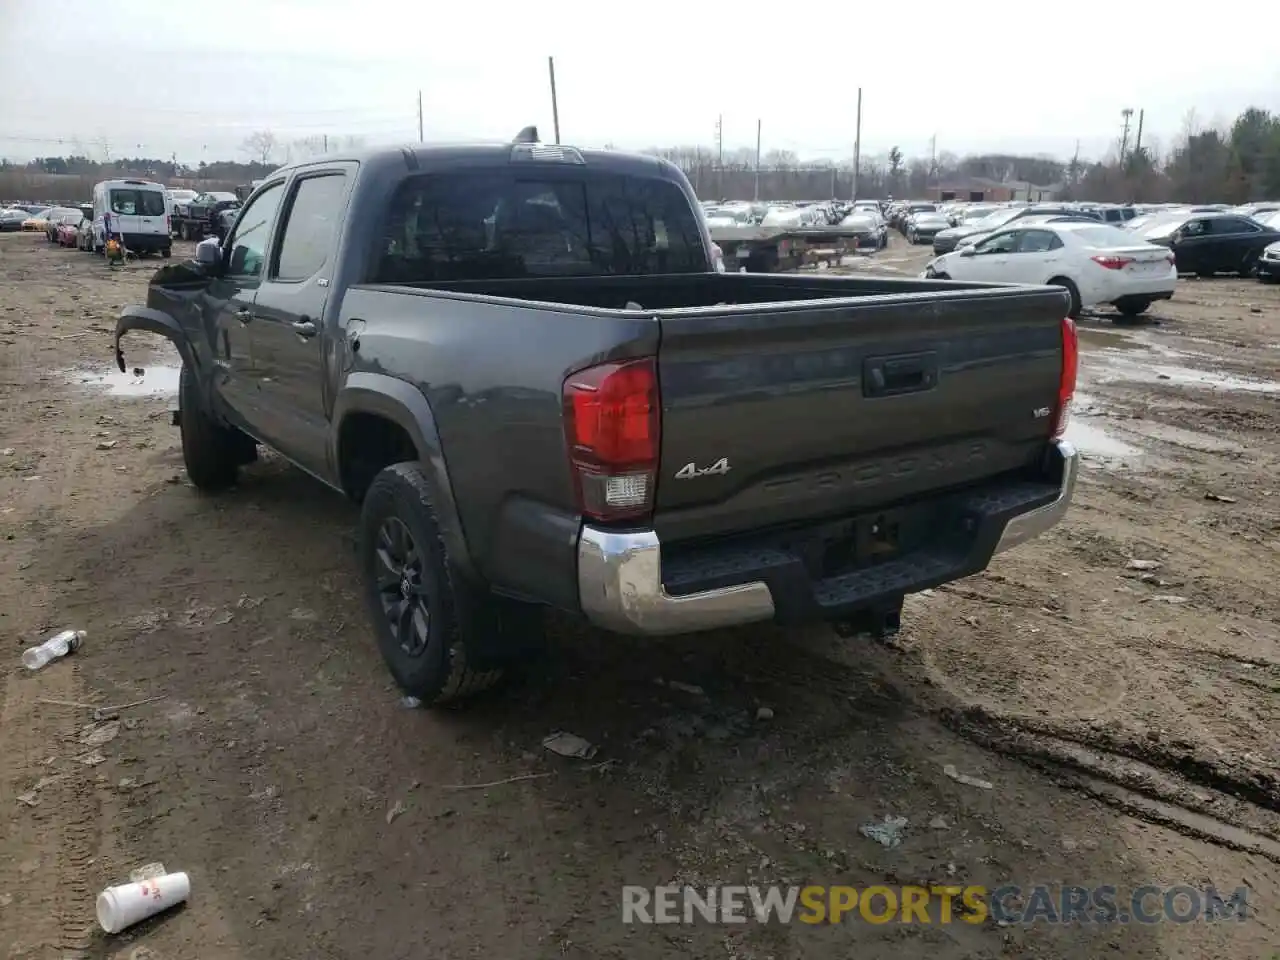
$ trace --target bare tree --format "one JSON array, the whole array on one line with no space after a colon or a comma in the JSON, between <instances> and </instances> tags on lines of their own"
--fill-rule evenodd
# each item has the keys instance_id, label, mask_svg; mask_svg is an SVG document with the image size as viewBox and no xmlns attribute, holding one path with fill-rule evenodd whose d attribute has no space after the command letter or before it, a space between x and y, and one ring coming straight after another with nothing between
<instances>
[{"instance_id":1,"label":"bare tree","mask_svg":"<svg viewBox=\"0 0 1280 960\"><path fill-rule=\"evenodd\" d=\"M262 130L254 133L247 137L241 145L241 149L252 156L259 162L265 165L269 163L271 155L277 147L277 139L274 133L268 130Z\"/></svg>"}]
</instances>

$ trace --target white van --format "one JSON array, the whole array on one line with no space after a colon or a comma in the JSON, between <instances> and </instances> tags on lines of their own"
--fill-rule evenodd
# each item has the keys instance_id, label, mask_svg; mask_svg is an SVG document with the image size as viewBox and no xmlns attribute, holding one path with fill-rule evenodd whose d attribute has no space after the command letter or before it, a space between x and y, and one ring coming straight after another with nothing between
<instances>
[{"instance_id":1,"label":"white van","mask_svg":"<svg viewBox=\"0 0 1280 960\"><path fill-rule=\"evenodd\" d=\"M171 254L171 240L168 202L165 187L158 183L137 179L116 179L99 182L93 189L93 243L95 252L104 251L108 235L122 240L129 251L140 254L157 252L167 259Z\"/></svg>"}]
</instances>

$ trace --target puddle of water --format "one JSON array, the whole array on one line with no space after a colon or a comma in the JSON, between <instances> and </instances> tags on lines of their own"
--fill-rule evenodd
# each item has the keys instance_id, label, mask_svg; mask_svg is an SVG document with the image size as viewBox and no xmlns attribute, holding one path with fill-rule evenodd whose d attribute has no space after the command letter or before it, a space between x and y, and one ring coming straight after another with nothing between
<instances>
[{"instance_id":1,"label":"puddle of water","mask_svg":"<svg viewBox=\"0 0 1280 960\"><path fill-rule=\"evenodd\" d=\"M1177 446L1199 451L1212 453L1225 452L1243 452L1246 448L1236 442L1199 432L1148 421L1136 421L1131 424L1134 430L1145 436Z\"/></svg>"},{"instance_id":2,"label":"puddle of water","mask_svg":"<svg viewBox=\"0 0 1280 960\"><path fill-rule=\"evenodd\" d=\"M155 397L176 395L179 386L180 366L156 365L143 368L133 368L123 373L115 369L106 372L76 371L71 375L76 382L89 386L105 388L109 395L127 397ZM134 374L133 369L142 369L141 377Z\"/></svg>"},{"instance_id":3,"label":"puddle of water","mask_svg":"<svg viewBox=\"0 0 1280 960\"><path fill-rule=\"evenodd\" d=\"M1089 374L1095 382L1129 381L1150 384L1166 383L1252 393L1280 393L1280 382L1250 379L1223 373L1195 369L1187 366L1136 361L1131 355L1121 355L1117 352L1102 351L1094 356L1095 363L1090 365Z\"/></svg>"},{"instance_id":4,"label":"puddle of water","mask_svg":"<svg viewBox=\"0 0 1280 960\"><path fill-rule=\"evenodd\" d=\"M1078 336L1083 345L1125 350L1142 349L1143 345L1130 336L1111 330L1101 330L1090 327L1077 327Z\"/></svg>"},{"instance_id":5,"label":"puddle of water","mask_svg":"<svg viewBox=\"0 0 1280 960\"><path fill-rule=\"evenodd\" d=\"M1132 459L1143 453L1140 449L1116 438L1096 424L1088 422L1077 416L1073 416L1068 425L1066 437L1081 453L1090 456L1113 459Z\"/></svg>"}]
</instances>

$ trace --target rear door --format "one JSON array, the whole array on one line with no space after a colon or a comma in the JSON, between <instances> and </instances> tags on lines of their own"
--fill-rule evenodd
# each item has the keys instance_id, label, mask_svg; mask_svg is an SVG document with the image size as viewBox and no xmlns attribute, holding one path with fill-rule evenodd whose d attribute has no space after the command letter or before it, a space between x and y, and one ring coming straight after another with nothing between
<instances>
[{"instance_id":1,"label":"rear door","mask_svg":"<svg viewBox=\"0 0 1280 960\"><path fill-rule=\"evenodd\" d=\"M1008 257L1009 266L1005 276L1001 278L1013 282L1032 284L1043 283L1054 276L1062 255L1063 243L1060 237L1052 231L1040 229L1025 229L1021 234L1016 251Z\"/></svg>"},{"instance_id":2,"label":"rear door","mask_svg":"<svg viewBox=\"0 0 1280 960\"><path fill-rule=\"evenodd\" d=\"M335 338L323 336L323 321L341 221L345 210L355 166L354 162L306 171L293 181L277 227L269 268L255 300L252 345L258 394L263 402L264 430L286 455L310 471L321 474L327 467L328 406L324 392L328 381L323 375L325 356L335 348Z\"/></svg>"},{"instance_id":3,"label":"rear door","mask_svg":"<svg viewBox=\"0 0 1280 960\"><path fill-rule=\"evenodd\" d=\"M1032 465L1043 455L1059 385L1066 293L1052 288L1012 288L951 294L937 292L831 301L743 305L663 315L659 367L663 424L655 524L662 539L702 538L879 508ZM764 279L740 274L734 282Z\"/></svg>"},{"instance_id":4,"label":"rear door","mask_svg":"<svg viewBox=\"0 0 1280 960\"><path fill-rule=\"evenodd\" d=\"M1242 269L1246 260L1251 254L1256 257L1265 245L1258 242L1263 232L1260 225L1247 218L1233 217L1223 217L1210 220L1210 235L1213 242L1214 262L1214 270L1235 272Z\"/></svg>"},{"instance_id":5,"label":"rear door","mask_svg":"<svg viewBox=\"0 0 1280 960\"><path fill-rule=\"evenodd\" d=\"M120 184L113 184L107 188L107 209L110 214L112 232L129 236L161 234L165 233L166 203L162 189L139 182L126 181Z\"/></svg>"}]
</instances>

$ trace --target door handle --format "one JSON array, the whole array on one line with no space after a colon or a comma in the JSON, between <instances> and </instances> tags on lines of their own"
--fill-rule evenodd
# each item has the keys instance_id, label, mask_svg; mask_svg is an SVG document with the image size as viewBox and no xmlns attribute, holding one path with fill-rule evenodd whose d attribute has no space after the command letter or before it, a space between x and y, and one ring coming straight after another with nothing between
<instances>
[{"instance_id":1,"label":"door handle","mask_svg":"<svg viewBox=\"0 0 1280 960\"><path fill-rule=\"evenodd\" d=\"M307 320L299 320L291 323L292 329L299 337L308 338L315 336L317 332L317 328L314 322Z\"/></svg>"},{"instance_id":2,"label":"door handle","mask_svg":"<svg viewBox=\"0 0 1280 960\"><path fill-rule=\"evenodd\" d=\"M236 317L242 325L249 323L253 317L252 313L247 308L241 308L236 313Z\"/></svg>"}]
</instances>

